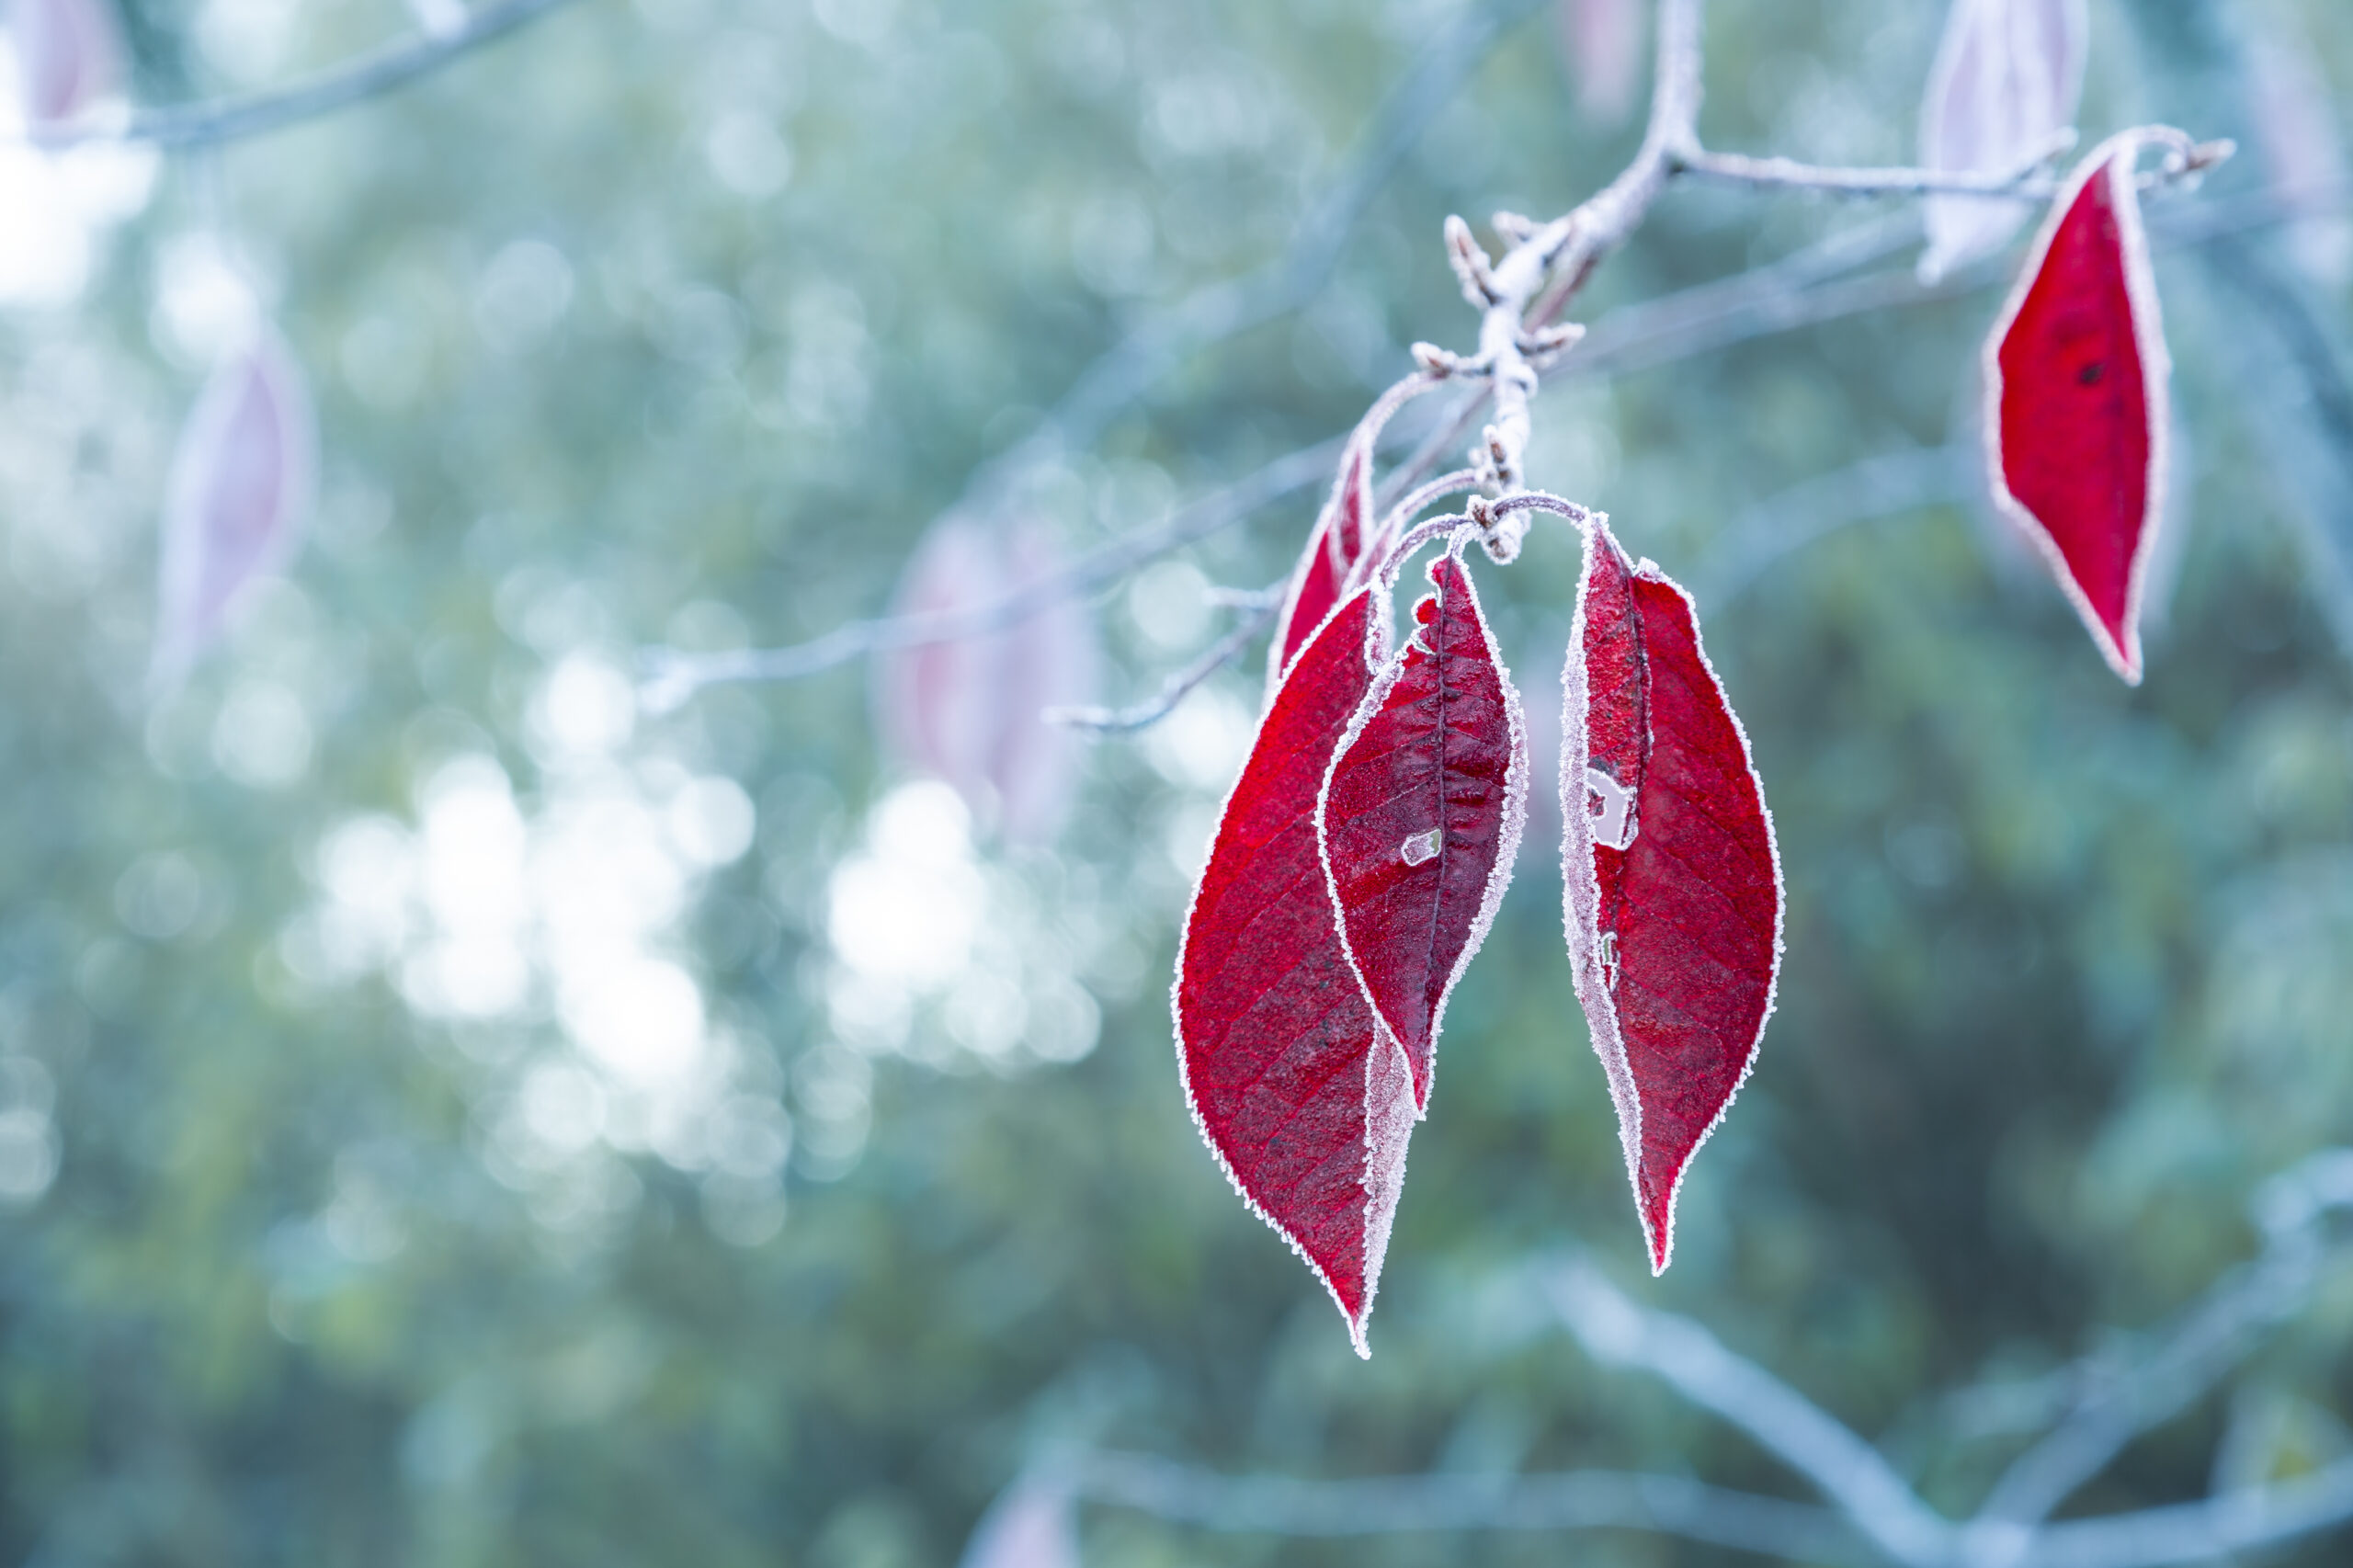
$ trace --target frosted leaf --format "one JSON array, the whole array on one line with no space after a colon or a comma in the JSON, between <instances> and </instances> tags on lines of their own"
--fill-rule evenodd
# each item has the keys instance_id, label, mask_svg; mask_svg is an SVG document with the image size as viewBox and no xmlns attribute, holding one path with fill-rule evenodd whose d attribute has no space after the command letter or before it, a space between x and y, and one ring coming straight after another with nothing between
<instances>
[{"instance_id":1,"label":"frosted leaf","mask_svg":"<svg viewBox=\"0 0 2353 1568\"><path fill-rule=\"evenodd\" d=\"M2169 361L2140 216L2133 168L2147 132L2130 130L2108 140L2079 164L2058 197L1982 355L1986 403L1984 437L1993 499L2035 542L2112 669L2131 685L2142 678L2141 617L2155 537L2164 513L2167 455Z\"/></svg>"},{"instance_id":2,"label":"frosted leaf","mask_svg":"<svg viewBox=\"0 0 2353 1568\"><path fill-rule=\"evenodd\" d=\"M1939 172L1993 174L2013 171L2045 150L2073 123L2080 97L2087 35L2084 0L1953 0L1927 85L1921 119L1920 163ZM2005 198L1939 194L1923 203L1928 244L1918 267L1923 279L1931 282L1961 265L1999 249L2029 217L2028 204Z\"/></svg>"},{"instance_id":3,"label":"frosted leaf","mask_svg":"<svg viewBox=\"0 0 2353 1568\"><path fill-rule=\"evenodd\" d=\"M1671 1259L1677 1195L1691 1160L1722 1119L1754 1062L1772 1005L1780 956L1783 894L1772 826L1745 735L1706 657L1689 597L1650 562L1630 562L1601 521L1592 525L1564 674L1561 766L1565 930L1581 1004L1620 1118L1621 1143L1654 1272ZM1622 820L1591 811L1600 782L1628 800ZM1622 847L1602 837L1603 825L1620 827Z\"/></svg>"}]
</instances>

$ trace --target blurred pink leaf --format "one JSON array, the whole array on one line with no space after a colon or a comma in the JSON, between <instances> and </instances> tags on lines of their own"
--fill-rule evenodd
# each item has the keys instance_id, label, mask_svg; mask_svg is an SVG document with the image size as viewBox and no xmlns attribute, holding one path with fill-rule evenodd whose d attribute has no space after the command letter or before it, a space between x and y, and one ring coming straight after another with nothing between
<instances>
[{"instance_id":1,"label":"blurred pink leaf","mask_svg":"<svg viewBox=\"0 0 2353 1568\"><path fill-rule=\"evenodd\" d=\"M284 562L311 504L316 470L316 425L305 378L279 338L264 328L247 346L225 357L213 371L181 433L170 474L163 523L158 625L153 670L160 686L179 681L216 637L250 584Z\"/></svg>"},{"instance_id":2,"label":"blurred pink leaf","mask_svg":"<svg viewBox=\"0 0 2353 1568\"><path fill-rule=\"evenodd\" d=\"M1024 1477L1016 1481L984 1514L968 1544L958 1568L1080 1568L1081 1562L1071 1495L1063 1486Z\"/></svg>"},{"instance_id":3,"label":"blurred pink leaf","mask_svg":"<svg viewBox=\"0 0 2353 1568\"><path fill-rule=\"evenodd\" d=\"M1063 821L1074 796L1085 742L1075 732L1040 718L1047 708L1086 704L1094 699L1099 658L1093 619L1083 602L1065 597L999 631L901 650L878 660L875 691L877 728L887 750L902 764L940 778L959 791L979 820L992 824L1010 842L1050 841ZM990 603L1060 572L1063 561L1048 529L1029 523L995 534L963 520L949 519L938 524L920 543L904 572L892 613L903 616L958 612Z\"/></svg>"},{"instance_id":4,"label":"blurred pink leaf","mask_svg":"<svg viewBox=\"0 0 2353 1568\"><path fill-rule=\"evenodd\" d=\"M27 125L36 131L72 122L119 84L121 53L115 18L106 0L6 0L6 21L17 67L22 109Z\"/></svg>"},{"instance_id":5,"label":"blurred pink leaf","mask_svg":"<svg viewBox=\"0 0 2353 1568\"><path fill-rule=\"evenodd\" d=\"M2015 170L2052 146L2058 134L2072 125L2080 96L2088 30L2083 0L1954 0L1927 85L1921 122L1921 164L1939 172L1997 174ZM1959 266L2001 248L2029 216L2028 204L2005 199L1947 195L1928 198L1923 208L1928 243L1919 266L1922 278L1932 281Z\"/></svg>"},{"instance_id":6,"label":"blurred pink leaf","mask_svg":"<svg viewBox=\"0 0 2353 1568\"><path fill-rule=\"evenodd\" d=\"M1645 3L1642 0L1556 0L1555 17L1560 45L1574 82L1579 109L1588 123L1604 128L1622 125L1632 112L1643 74Z\"/></svg>"}]
</instances>

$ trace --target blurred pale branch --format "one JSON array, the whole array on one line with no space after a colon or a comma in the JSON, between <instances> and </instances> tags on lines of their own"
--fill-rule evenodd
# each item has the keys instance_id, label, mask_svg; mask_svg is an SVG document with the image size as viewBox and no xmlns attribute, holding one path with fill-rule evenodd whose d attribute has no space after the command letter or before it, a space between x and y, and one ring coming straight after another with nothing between
<instances>
[{"instance_id":1,"label":"blurred pale branch","mask_svg":"<svg viewBox=\"0 0 2353 1568\"><path fill-rule=\"evenodd\" d=\"M2215 1493L2202 1501L2047 1524L2048 1515L2146 1432L2211 1388L2265 1336L2311 1306L2326 1264L2347 1251L2325 1228L2335 1210L2353 1206L2353 1149L2317 1153L2264 1186L2252 1208L2266 1242L2257 1258L2224 1275L2169 1328L2080 1361L2055 1380L2080 1392L2053 1429L2005 1471L1974 1517L1956 1521L1930 1507L1874 1446L1782 1381L1689 1319L1639 1304L1579 1256L1536 1268L1531 1285L1549 1292L1558 1318L1597 1361L1651 1372L1686 1399L1742 1430L1821 1493L1827 1507L1719 1488L1675 1476L1598 1471L1529 1475L1444 1473L1324 1482L1225 1475L1131 1452L1067 1455L1054 1469L1074 1495L1195 1527L1232 1532L1322 1536L1449 1531L1627 1529L1678 1537L1803 1562L1879 1562L1903 1568L2158 1568L2277 1545L2353 1519L2353 1459L2287 1481Z\"/></svg>"},{"instance_id":2,"label":"blurred pale branch","mask_svg":"<svg viewBox=\"0 0 2353 1568\"><path fill-rule=\"evenodd\" d=\"M1094 1502L1221 1531L1341 1537L1411 1532L1623 1529L1652 1531L1774 1556L1814 1562L1873 1562L1847 1523L1828 1508L1721 1489L1677 1476L1595 1470L1550 1474L1434 1474L1317 1482L1258 1476L1229 1476L1136 1453L1099 1452L1078 1460L1067 1473L1076 1494Z\"/></svg>"},{"instance_id":3,"label":"blurred pale branch","mask_svg":"<svg viewBox=\"0 0 2353 1568\"><path fill-rule=\"evenodd\" d=\"M876 653L993 634L1051 606L1114 582L1137 567L1233 524L1267 504L1324 479L1336 460L1342 440L1336 438L1279 458L1245 479L1182 506L1163 521L1120 537L1073 560L1066 567L994 600L950 611L852 621L808 642L775 649L699 654L662 647L645 651L641 701L654 712L672 709L704 686L729 681L795 679Z\"/></svg>"},{"instance_id":4,"label":"blurred pale branch","mask_svg":"<svg viewBox=\"0 0 2353 1568\"><path fill-rule=\"evenodd\" d=\"M502 39L566 4L568 0L496 0L467 14L462 25L441 36L423 36L385 46L295 85L251 94L137 110L122 122L45 130L30 139L48 150L89 143L143 142L168 149L202 147L252 138L326 116L401 89L472 52Z\"/></svg>"},{"instance_id":5,"label":"blurred pale branch","mask_svg":"<svg viewBox=\"0 0 2353 1568\"><path fill-rule=\"evenodd\" d=\"M1241 620L1191 661L1170 675L1151 697L1120 709L1097 707L1049 709L1041 715L1047 722L1063 724L1102 734L1130 733L1145 728L1172 713L1184 698L1233 662L1270 625L1281 605L1284 584L1279 582L1253 598Z\"/></svg>"}]
</instances>

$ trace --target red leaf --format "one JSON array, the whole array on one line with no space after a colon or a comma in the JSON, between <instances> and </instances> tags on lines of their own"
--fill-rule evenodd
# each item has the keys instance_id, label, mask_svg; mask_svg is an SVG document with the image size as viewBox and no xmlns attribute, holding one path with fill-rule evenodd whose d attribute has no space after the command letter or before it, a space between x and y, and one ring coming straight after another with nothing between
<instances>
[{"instance_id":1,"label":"red leaf","mask_svg":"<svg viewBox=\"0 0 2353 1568\"><path fill-rule=\"evenodd\" d=\"M1353 436L1344 451L1336 481L1292 574L1287 599L1277 619L1270 645L1267 689L1270 699L1294 658L1337 604L1365 554L1367 528L1372 506L1371 442Z\"/></svg>"},{"instance_id":2,"label":"red leaf","mask_svg":"<svg viewBox=\"0 0 2353 1568\"><path fill-rule=\"evenodd\" d=\"M1402 1180L1405 1143L1416 1109L1404 1050L1378 1026L1342 948L1315 835L1315 803L1339 743L1372 683L1367 653L1380 646L1373 594L1361 587L1342 603L1301 652L1277 693L1222 814L1185 926L1174 995L1179 1061L1188 1101L1204 1137L1244 1199L1308 1261L1342 1309L1359 1355Z\"/></svg>"},{"instance_id":3,"label":"red leaf","mask_svg":"<svg viewBox=\"0 0 2353 1568\"><path fill-rule=\"evenodd\" d=\"M1995 502L2035 540L2108 661L2126 682L2137 684L2143 671L2138 623L2150 549L2161 513L2169 366L2134 188L2133 162L2143 133L2128 131L2104 143L2079 165L2058 199L1984 351L1988 458Z\"/></svg>"},{"instance_id":4,"label":"red leaf","mask_svg":"<svg viewBox=\"0 0 2353 1568\"><path fill-rule=\"evenodd\" d=\"M1689 597L1647 560L1632 565L1600 521L1592 528L1563 685L1562 783L1566 931L1579 996L1619 1113L1622 1142L1655 1273L1671 1258L1675 1199L1688 1161L1713 1131L1751 1067L1771 1006L1779 960L1783 897L1772 826L1745 735L1704 653Z\"/></svg>"},{"instance_id":5,"label":"red leaf","mask_svg":"<svg viewBox=\"0 0 2353 1568\"><path fill-rule=\"evenodd\" d=\"M1435 1046L1448 994L1482 944L1509 881L1525 817L1528 753L1518 699L1503 667L1463 563L1450 552L1432 562L1428 574L1438 591L1415 606L1416 633L1378 675L1336 756L1318 807L1324 858L1346 951L1378 1017L1403 1045L1412 1072L1416 1106L1427 1108Z\"/></svg>"},{"instance_id":6,"label":"red leaf","mask_svg":"<svg viewBox=\"0 0 2353 1568\"><path fill-rule=\"evenodd\" d=\"M1069 728L1045 722L1040 713L1049 707L1087 702L1094 694L1097 651L1092 621L1083 603L1061 595L1053 603L996 632L909 647L878 660L874 692L879 733L898 760L950 783L981 820L1017 843L1050 840L1068 812L1085 744ZM1056 574L1062 560L1043 528L1018 525L1000 536L961 520L947 520L926 534L904 569L892 610L896 615L951 614L977 608Z\"/></svg>"},{"instance_id":7,"label":"red leaf","mask_svg":"<svg viewBox=\"0 0 2353 1568\"><path fill-rule=\"evenodd\" d=\"M290 551L312 496L317 460L314 415L302 372L275 335L265 332L244 349L228 356L212 372L179 437L169 478L162 532L158 625L153 670L159 684L176 683L218 634L252 583L278 568Z\"/></svg>"}]
</instances>

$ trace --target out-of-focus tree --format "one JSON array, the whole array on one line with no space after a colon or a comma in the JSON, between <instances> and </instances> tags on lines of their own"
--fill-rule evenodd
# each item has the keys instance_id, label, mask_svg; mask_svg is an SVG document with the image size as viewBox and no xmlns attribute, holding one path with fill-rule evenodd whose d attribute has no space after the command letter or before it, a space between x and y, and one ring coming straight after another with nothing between
<instances>
[{"instance_id":1,"label":"out-of-focus tree","mask_svg":"<svg viewBox=\"0 0 2353 1568\"><path fill-rule=\"evenodd\" d=\"M2003 261L1918 285L1910 207L1678 181L1580 301L1595 329L1533 404L1529 479L1607 508L1630 544L1693 583L1772 794L1791 895L1781 1007L1746 1099L1689 1181L1677 1269L1640 1286L1612 1115L1561 960L1557 892L1534 858L1449 1015L1444 1111L1417 1138L1371 1364L1202 1155L1171 1067L1165 977L1185 893L1260 699L1252 670L1214 672L1158 723L1081 749L1074 813L1051 846L1006 842L950 788L880 764L859 665L642 709L638 650L792 646L886 610L918 538L946 513L1018 518L1074 562L1155 528L1189 543L1088 585L1110 699L1143 695L1235 624L1211 585L1266 585L1293 560L1329 461L1299 461L1464 317L1437 238L1448 212L1565 211L1629 163L1641 131L1582 114L1546 20L1526 6L822 0L734 11L692 0L449 8L142 1L111 15L126 64L74 146L0 143L0 1554L27 1562L948 1562L1014 1478L1074 1496L1087 1561L1427 1561L1430 1534L1309 1542L1297 1514L1176 1510L1112 1449L1230 1475L1487 1477L1598 1468L1785 1491L1772 1458L1639 1368L1641 1338L1575 1342L1528 1267L1582 1236L1653 1326L1690 1317L1866 1434L1931 1507L1962 1516L2114 1360L2267 1243L2246 1203L2264 1180L2347 1137L2353 803L2344 278L2297 216L2335 211L2327 94L2262 158L2283 54L2325 85L2353 81L2353 17L2316 2L2093 5L2081 124L2164 119L2248 144L2158 240L2177 383L2176 555L2154 581L2146 684L2120 687L1955 460ZM313 385L321 465L303 553L244 601L182 687L152 694L159 527L176 436L208 374L264 318ZM1859 166L1908 160L1943 7L1716 0L1708 19L1709 142ZM2325 1245L2297 1315L2232 1373L2188 1388L2080 1497L2109 1513L2324 1472L2346 1451L2347 1272ZM1487 601L1540 719L1574 589L1574 551L1542 534ZM1575 1550L1625 1563L1716 1560L1622 1517ZM1487 1559L1555 1561L1555 1536L1482 1536ZM271 96L323 72L324 105Z\"/></svg>"}]
</instances>

